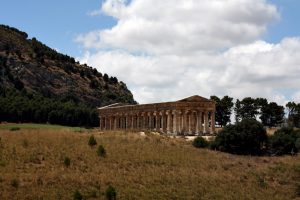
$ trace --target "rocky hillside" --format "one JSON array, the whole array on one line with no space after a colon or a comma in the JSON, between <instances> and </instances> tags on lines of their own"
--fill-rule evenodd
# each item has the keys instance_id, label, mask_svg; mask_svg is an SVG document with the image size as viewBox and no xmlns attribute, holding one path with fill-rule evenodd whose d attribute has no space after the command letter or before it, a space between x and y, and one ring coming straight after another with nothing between
<instances>
[{"instance_id":1,"label":"rocky hillside","mask_svg":"<svg viewBox=\"0 0 300 200\"><path fill-rule=\"evenodd\" d=\"M73 58L69 56L61 54L38 41L36 38L28 39L28 35L24 32L18 30L4 25L0 25L0 87L8 89L25 90L31 93L38 93L43 95L44 97L65 100L71 100L78 103L83 103L89 106L102 106L117 102L128 103L135 103L132 93L127 89L126 84L114 77L110 77L106 74L102 74L95 69L86 65L82 65Z\"/></svg>"}]
</instances>

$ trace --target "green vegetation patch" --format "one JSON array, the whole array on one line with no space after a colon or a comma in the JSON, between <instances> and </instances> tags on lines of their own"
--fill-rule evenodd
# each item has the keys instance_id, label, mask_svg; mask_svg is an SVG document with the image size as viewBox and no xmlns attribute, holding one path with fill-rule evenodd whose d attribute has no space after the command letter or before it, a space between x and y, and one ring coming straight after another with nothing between
<instances>
[{"instance_id":1,"label":"green vegetation patch","mask_svg":"<svg viewBox=\"0 0 300 200\"><path fill-rule=\"evenodd\" d=\"M22 129L43 129L54 130L58 130L67 129L76 132L83 132L88 131L88 129L79 127L72 127L59 125L41 124L25 123L27 124L0 124L0 130L9 130L14 131Z\"/></svg>"}]
</instances>

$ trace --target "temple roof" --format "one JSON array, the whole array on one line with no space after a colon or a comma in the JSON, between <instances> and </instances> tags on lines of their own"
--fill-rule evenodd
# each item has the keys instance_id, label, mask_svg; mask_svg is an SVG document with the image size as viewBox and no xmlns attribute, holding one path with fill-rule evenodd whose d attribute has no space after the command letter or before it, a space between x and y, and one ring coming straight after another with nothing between
<instances>
[{"instance_id":1,"label":"temple roof","mask_svg":"<svg viewBox=\"0 0 300 200\"><path fill-rule=\"evenodd\" d=\"M127 106L131 104L119 103L113 103L115 104L111 104L106 106L101 107L101 109L108 108L116 107Z\"/></svg>"},{"instance_id":2,"label":"temple roof","mask_svg":"<svg viewBox=\"0 0 300 200\"><path fill-rule=\"evenodd\" d=\"M209 102L212 101L208 99L200 96L198 95L193 95L195 96L191 96L177 101L178 102Z\"/></svg>"},{"instance_id":3,"label":"temple roof","mask_svg":"<svg viewBox=\"0 0 300 200\"><path fill-rule=\"evenodd\" d=\"M173 102L213 102L213 101L206 98L202 97L198 95L193 95L195 96L192 96L176 101ZM97 109L102 109L118 107L133 106L135 106L131 104L119 103L115 103L110 105L108 105ZM161 102L164 103L173 103L171 102ZM139 105L148 105L146 104L136 104ZM153 103L156 104L161 104L159 103Z\"/></svg>"}]
</instances>

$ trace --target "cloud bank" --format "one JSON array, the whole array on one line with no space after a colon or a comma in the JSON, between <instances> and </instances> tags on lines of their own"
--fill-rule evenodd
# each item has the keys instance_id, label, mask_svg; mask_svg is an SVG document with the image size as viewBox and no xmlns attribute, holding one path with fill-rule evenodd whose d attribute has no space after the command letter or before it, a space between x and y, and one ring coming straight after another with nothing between
<instances>
[{"instance_id":1,"label":"cloud bank","mask_svg":"<svg viewBox=\"0 0 300 200\"><path fill-rule=\"evenodd\" d=\"M75 40L84 47L86 52L79 60L97 68L101 71L117 77L125 82L133 93L136 100L141 103L175 100L191 95L197 94L208 97L212 95L228 95L237 98L242 98L246 96L264 97L282 104L293 97L299 98L300 86L300 38L284 38L277 44L267 43L261 39L268 29L268 25L279 20L280 15L276 7L263 0L180 0L176 1L170 0L133 0L129 2L124 0L107 0L102 4L101 12L116 19L118 24L108 29L96 30L79 35Z\"/></svg>"}]
</instances>

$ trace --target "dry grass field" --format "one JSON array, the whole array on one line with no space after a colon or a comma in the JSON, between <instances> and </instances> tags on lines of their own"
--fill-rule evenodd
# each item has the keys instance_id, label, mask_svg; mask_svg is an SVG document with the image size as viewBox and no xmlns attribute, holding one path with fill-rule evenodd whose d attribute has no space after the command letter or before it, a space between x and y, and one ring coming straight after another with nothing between
<instances>
[{"instance_id":1,"label":"dry grass field","mask_svg":"<svg viewBox=\"0 0 300 200\"><path fill-rule=\"evenodd\" d=\"M9 129L1 128L0 133L0 199L72 199L74 193L77 189L87 199L105 199L104 193L109 184L117 190L117 199L244 199L270 199L274 200L293 199L300 199L300 156L265 157L238 156L202 149L197 149L182 139L174 139L148 134L144 136L137 133L113 132L101 132L94 130L51 129L22 129L13 131ZM99 157L96 152L97 147L89 147L88 142L89 138L93 133L99 145L103 145L107 153L106 157ZM70 157L70 167L64 166L64 157Z\"/></svg>"}]
</instances>

